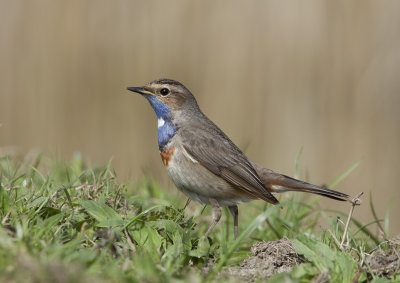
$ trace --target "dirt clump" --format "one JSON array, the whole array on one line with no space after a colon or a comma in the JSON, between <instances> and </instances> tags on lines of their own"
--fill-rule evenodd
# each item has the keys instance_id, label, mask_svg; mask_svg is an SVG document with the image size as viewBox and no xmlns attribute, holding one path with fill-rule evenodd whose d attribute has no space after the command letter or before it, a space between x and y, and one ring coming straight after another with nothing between
<instances>
[{"instance_id":1,"label":"dirt clump","mask_svg":"<svg viewBox=\"0 0 400 283\"><path fill-rule=\"evenodd\" d=\"M393 245L389 250L385 250L379 249L370 254L366 256L365 261L370 267L372 272L380 277L384 277L389 278L400 269L400 251L398 245Z\"/></svg>"},{"instance_id":2,"label":"dirt clump","mask_svg":"<svg viewBox=\"0 0 400 283\"><path fill-rule=\"evenodd\" d=\"M297 254L294 249L290 240L285 238L276 241L266 242L256 242L251 248L252 256L244 260L240 266L241 267L229 268L229 273L235 276L239 276L247 281L253 281L259 278L267 279L277 273L290 271L293 266L304 262L304 258Z\"/></svg>"}]
</instances>

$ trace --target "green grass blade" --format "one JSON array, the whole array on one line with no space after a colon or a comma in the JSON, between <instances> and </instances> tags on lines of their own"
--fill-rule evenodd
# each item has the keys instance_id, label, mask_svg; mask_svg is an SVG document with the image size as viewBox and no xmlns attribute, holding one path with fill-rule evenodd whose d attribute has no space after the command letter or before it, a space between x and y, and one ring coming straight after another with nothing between
<instances>
[{"instance_id":1,"label":"green grass blade","mask_svg":"<svg viewBox=\"0 0 400 283\"><path fill-rule=\"evenodd\" d=\"M123 230L127 228L131 225L137 220L141 218L143 216L147 214L151 211L161 207L165 207L166 206L162 204L160 205L156 205L148 209L143 211L134 217L130 220L129 221L129 222L125 224L121 230Z\"/></svg>"},{"instance_id":2,"label":"green grass blade","mask_svg":"<svg viewBox=\"0 0 400 283\"><path fill-rule=\"evenodd\" d=\"M63 190L66 196L68 203L71 208L73 208L72 200L70 195L67 189L65 187Z\"/></svg>"},{"instance_id":3,"label":"green grass blade","mask_svg":"<svg viewBox=\"0 0 400 283\"><path fill-rule=\"evenodd\" d=\"M295 163L295 167L294 178L298 179L299 177L299 161L303 150L303 146L302 148L301 146L296 156Z\"/></svg>"},{"instance_id":4,"label":"green grass blade","mask_svg":"<svg viewBox=\"0 0 400 283\"><path fill-rule=\"evenodd\" d=\"M360 160L355 163L343 173L335 180L328 186L328 188L332 188L334 187L346 177L355 169L358 167L362 160L361 158Z\"/></svg>"},{"instance_id":5,"label":"green grass blade","mask_svg":"<svg viewBox=\"0 0 400 283\"><path fill-rule=\"evenodd\" d=\"M384 233L384 230L381 224L381 219L380 221L376 213L373 203L372 198L373 200L372 196L372 192L370 192L370 200L369 202L371 211L374 218L380 230Z\"/></svg>"},{"instance_id":6,"label":"green grass blade","mask_svg":"<svg viewBox=\"0 0 400 283\"><path fill-rule=\"evenodd\" d=\"M390 210L394 200L394 198L392 198L387 206L385 215L384 224L384 232L386 236L387 237L389 238L390 237L389 230L389 226L390 220L389 222Z\"/></svg>"},{"instance_id":7,"label":"green grass blade","mask_svg":"<svg viewBox=\"0 0 400 283\"><path fill-rule=\"evenodd\" d=\"M116 212L109 206L104 203L94 201L90 200L85 200L81 202L81 206L94 218L99 222L97 226L106 227L107 227L107 225L105 226L100 223L104 223L109 223L111 227L112 226L116 225L115 224L119 225L123 223L123 221L120 215ZM113 223L114 225L110 224Z\"/></svg>"}]
</instances>

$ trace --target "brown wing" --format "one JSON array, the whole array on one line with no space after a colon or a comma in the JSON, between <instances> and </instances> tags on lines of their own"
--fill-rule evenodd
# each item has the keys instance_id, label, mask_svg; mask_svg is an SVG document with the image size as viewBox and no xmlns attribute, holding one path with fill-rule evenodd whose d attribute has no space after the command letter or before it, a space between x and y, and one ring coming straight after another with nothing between
<instances>
[{"instance_id":1,"label":"brown wing","mask_svg":"<svg viewBox=\"0 0 400 283\"><path fill-rule=\"evenodd\" d=\"M263 184L259 177L247 158L219 128L213 124L207 127L197 127L195 131L191 131L180 128L180 134L185 150L203 166L213 173L222 178L239 189L257 198L263 199L265 201L274 204L279 202L268 190Z\"/></svg>"}]
</instances>

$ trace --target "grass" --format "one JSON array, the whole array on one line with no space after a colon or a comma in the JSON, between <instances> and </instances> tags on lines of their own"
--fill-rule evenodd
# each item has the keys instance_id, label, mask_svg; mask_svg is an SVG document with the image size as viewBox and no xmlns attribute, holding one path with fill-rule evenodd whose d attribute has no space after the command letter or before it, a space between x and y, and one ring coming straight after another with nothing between
<instances>
[{"instance_id":1,"label":"grass","mask_svg":"<svg viewBox=\"0 0 400 283\"><path fill-rule=\"evenodd\" d=\"M343 236L344 225L336 216L348 217L339 212L323 210L318 204L319 196L307 201L290 194L281 197L282 208L259 202L241 205L239 227L239 238L234 241L232 220L228 211L224 210L225 219L215 229L208 240L201 237L208 228L210 211L206 208L193 215L185 203L177 201L176 195L171 195L152 180L144 178L133 184L120 184L111 168L111 162L103 168L90 168L85 165L79 154L70 162L59 162L44 166L40 156L30 162L16 161L3 156L0 161L0 282L108 282L181 282L224 281L228 280L240 282L240 278L231 278L225 267L236 266L249 256L251 245L257 241L271 241L286 237L290 238L297 253L304 255L308 262L294 267L291 272L275 275L270 282L307 282L326 272L331 282L349 282L356 278L360 281L384 282L388 278L400 281L399 268L389 274L374 272L366 262L366 255L376 250L388 250L395 245L389 238L389 212L383 221L378 219L371 200L371 208L376 219L364 226L352 218L348 234L349 244L344 247L339 244ZM384 230L384 239L378 238L368 227L377 222ZM322 218L329 223L329 230L321 231L317 225ZM335 184L348 174L349 170L336 180Z\"/></svg>"}]
</instances>

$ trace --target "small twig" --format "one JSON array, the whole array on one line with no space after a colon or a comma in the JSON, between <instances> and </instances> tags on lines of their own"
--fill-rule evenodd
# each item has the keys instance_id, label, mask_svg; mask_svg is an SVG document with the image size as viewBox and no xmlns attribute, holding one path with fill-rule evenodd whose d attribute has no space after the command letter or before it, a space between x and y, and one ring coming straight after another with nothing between
<instances>
[{"instance_id":1,"label":"small twig","mask_svg":"<svg viewBox=\"0 0 400 283\"><path fill-rule=\"evenodd\" d=\"M338 246L340 246L340 243L336 237L333 233L333 232L328 229L328 231L332 237L335 241Z\"/></svg>"},{"instance_id":2,"label":"small twig","mask_svg":"<svg viewBox=\"0 0 400 283\"><path fill-rule=\"evenodd\" d=\"M350 241L347 233L348 231L349 224L353 214L355 206L360 205L361 205L362 201L358 198L362 196L364 192L360 192L358 195L351 200L351 205L352 205L347 219L343 235L342 240L340 244L340 248L343 250L344 243L346 238L347 238L347 241L346 246L348 246Z\"/></svg>"},{"instance_id":3,"label":"small twig","mask_svg":"<svg viewBox=\"0 0 400 283\"><path fill-rule=\"evenodd\" d=\"M60 225L54 233L51 238L50 241L52 241L57 233L65 226L68 224L65 223L61 225Z\"/></svg>"},{"instance_id":4,"label":"small twig","mask_svg":"<svg viewBox=\"0 0 400 283\"><path fill-rule=\"evenodd\" d=\"M98 247L98 246L94 241L90 239L88 235L84 234L84 236L94 247Z\"/></svg>"},{"instance_id":5,"label":"small twig","mask_svg":"<svg viewBox=\"0 0 400 283\"><path fill-rule=\"evenodd\" d=\"M134 244L129 233L128 233L127 229L124 229L124 232L127 239L127 242L132 251L132 255L134 256L136 251L135 245Z\"/></svg>"},{"instance_id":6,"label":"small twig","mask_svg":"<svg viewBox=\"0 0 400 283\"><path fill-rule=\"evenodd\" d=\"M367 253L364 253L363 248L363 246L361 246L359 247L360 251L361 261L359 265L360 266L362 266L364 262L365 258L365 254Z\"/></svg>"},{"instance_id":7,"label":"small twig","mask_svg":"<svg viewBox=\"0 0 400 283\"><path fill-rule=\"evenodd\" d=\"M337 220L340 224L345 225L345 223L341 220L339 216L338 215Z\"/></svg>"},{"instance_id":8,"label":"small twig","mask_svg":"<svg viewBox=\"0 0 400 283\"><path fill-rule=\"evenodd\" d=\"M81 226L80 233L83 234L85 233L85 227L86 227L88 223L85 221Z\"/></svg>"},{"instance_id":9,"label":"small twig","mask_svg":"<svg viewBox=\"0 0 400 283\"><path fill-rule=\"evenodd\" d=\"M11 212L11 209L9 209L9 210L3 219L1 223L2 224L4 225L6 223Z\"/></svg>"}]
</instances>

